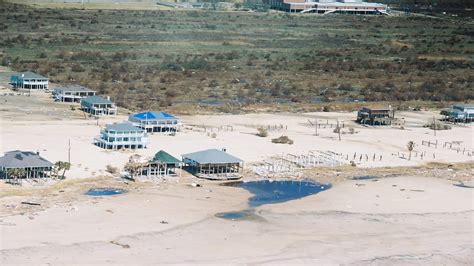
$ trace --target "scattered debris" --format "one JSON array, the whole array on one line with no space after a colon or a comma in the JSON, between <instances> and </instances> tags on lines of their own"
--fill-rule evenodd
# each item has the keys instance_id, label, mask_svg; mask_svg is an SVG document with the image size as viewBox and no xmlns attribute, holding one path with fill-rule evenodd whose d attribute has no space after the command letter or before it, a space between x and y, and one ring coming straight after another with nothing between
<instances>
[{"instance_id":1,"label":"scattered debris","mask_svg":"<svg viewBox=\"0 0 474 266\"><path fill-rule=\"evenodd\" d=\"M123 247L121 248L126 248L126 249L130 248L130 245L126 244L122 244L118 242L113 240L114 241L110 241L111 244L117 245Z\"/></svg>"},{"instance_id":2,"label":"scattered debris","mask_svg":"<svg viewBox=\"0 0 474 266\"><path fill-rule=\"evenodd\" d=\"M202 187L202 185L197 183L191 183L191 185L189 186L196 187Z\"/></svg>"},{"instance_id":3,"label":"scattered debris","mask_svg":"<svg viewBox=\"0 0 474 266\"><path fill-rule=\"evenodd\" d=\"M161 221L160 224L168 224L168 222L166 221Z\"/></svg>"},{"instance_id":4,"label":"scattered debris","mask_svg":"<svg viewBox=\"0 0 474 266\"><path fill-rule=\"evenodd\" d=\"M21 204L30 205L37 206L41 206L41 204L40 203L28 202L24 201L22 202L21 203Z\"/></svg>"}]
</instances>

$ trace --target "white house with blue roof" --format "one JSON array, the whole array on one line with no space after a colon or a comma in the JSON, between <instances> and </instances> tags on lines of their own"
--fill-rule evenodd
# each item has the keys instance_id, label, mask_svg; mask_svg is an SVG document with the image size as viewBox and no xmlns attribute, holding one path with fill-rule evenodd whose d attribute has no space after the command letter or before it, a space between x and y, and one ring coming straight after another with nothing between
<instances>
[{"instance_id":1,"label":"white house with blue roof","mask_svg":"<svg viewBox=\"0 0 474 266\"><path fill-rule=\"evenodd\" d=\"M84 112L90 113L92 115L116 115L117 113L117 108L115 104L111 101L109 97L105 98L100 96L89 96L91 97L84 98L80 100L81 108Z\"/></svg>"},{"instance_id":2,"label":"white house with blue roof","mask_svg":"<svg viewBox=\"0 0 474 266\"><path fill-rule=\"evenodd\" d=\"M150 133L159 133L170 134L174 135L177 132L181 130L182 123L179 119L172 115L164 112L160 112L148 111L149 112L144 112L133 114L129 116L129 120L132 124L145 130Z\"/></svg>"},{"instance_id":3,"label":"white house with blue roof","mask_svg":"<svg viewBox=\"0 0 474 266\"><path fill-rule=\"evenodd\" d=\"M119 123L107 125L100 133L100 135L94 139L94 144L102 148L115 150L120 149L142 149L147 147L148 141L147 135L144 129L139 128L127 122L122 122L124 123Z\"/></svg>"}]
</instances>

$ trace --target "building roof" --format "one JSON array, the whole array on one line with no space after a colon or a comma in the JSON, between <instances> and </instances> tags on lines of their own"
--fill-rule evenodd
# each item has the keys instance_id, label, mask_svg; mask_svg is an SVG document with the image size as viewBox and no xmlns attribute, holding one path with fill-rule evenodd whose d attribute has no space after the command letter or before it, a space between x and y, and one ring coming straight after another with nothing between
<instances>
[{"instance_id":1,"label":"building roof","mask_svg":"<svg viewBox=\"0 0 474 266\"><path fill-rule=\"evenodd\" d=\"M336 7L340 7L342 8L347 7L351 8L352 7L386 7L387 5L381 3L363 2L325 2L311 1L305 2L299 3L301 2L295 2L289 1L286 3L294 5L314 5L321 6Z\"/></svg>"},{"instance_id":2,"label":"building roof","mask_svg":"<svg viewBox=\"0 0 474 266\"><path fill-rule=\"evenodd\" d=\"M80 85L76 84L70 84L60 87L55 88L58 90L60 90L70 92L95 92L95 91Z\"/></svg>"},{"instance_id":3,"label":"building roof","mask_svg":"<svg viewBox=\"0 0 474 266\"><path fill-rule=\"evenodd\" d=\"M239 163L244 161L227 153L221 150L215 149L207 149L209 150L205 150L187 154L182 155L183 158L189 159L194 161L200 164L205 164L212 163L216 164L221 163Z\"/></svg>"},{"instance_id":4,"label":"building roof","mask_svg":"<svg viewBox=\"0 0 474 266\"><path fill-rule=\"evenodd\" d=\"M136 127L129 123L125 122L121 123L110 124L106 126L106 130L109 131L123 132L126 131L144 131L143 129Z\"/></svg>"},{"instance_id":5,"label":"building roof","mask_svg":"<svg viewBox=\"0 0 474 266\"><path fill-rule=\"evenodd\" d=\"M0 167L7 168L19 168L40 167L52 167L54 164L45 159L35 152L14 150L16 151L6 152L4 156L0 158Z\"/></svg>"},{"instance_id":6,"label":"building roof","mask_svg":"<svg viewBox=\"0 0 474 266\"><path fill-rule=\"evenodd\" d=\"M182 162L168 153L162 150L158 151L160 152L157 152L152 160L152 162L158 162L167 163L172 164L170 163L178 164Z\"/></svg>"},{"instance_id":7,"label":"building roof","mask_svg":"<svg viewBox=\"0 0 474 266\"><path fill-rule=\"evenodd\" d=\"M18 77L22 77L23 75L23 79L48 79L48 78L33 72L30 71L24 72L13 74Z\"/></svg>"},{"instance_id":8,"label":"building roof","mask_svg":"<svg viewBox=\"0 0 474 266\"><path fill-rule=\"evenodd\" d=\"M133 114L130 116L139 120L177 120L177 118L170 114L164 112L160 112L151 111L147 112L144 112Z\"/></svg>"},{"instance_id":9,"label":"building roof","mask_svg":"<svg viewBox=\"0 0 474 266\"><path fill-rule=\"evenodd\" d=\"M86 102L90 104L114 104L111 101L103 97L99 96L91 96L86 98L85 98L81 100L81 104L82 102Z\"/></svg>"},{"instance_id":10,"label":"building roof","mask_svg":"<svg viewBox=\"0 0 474 266\"><path fill-rule=\"evenodd\" d=\"M474 108L474 104L470 104L458 103L459 104L454 104L455 107L466 109L472 109Z\"/></svg>"},{"instance_id":11,"label":"building roof","mask_svg":"<svg viewBox=\"0 0 474 266\"><path fill-rule=\"evenodd\" d=\"M364 106L361 110L365 110L378 111L389 111L392 110L388 107L382 107L378 106L374 107L369 107Z\"/></svg>"}]
</instances>

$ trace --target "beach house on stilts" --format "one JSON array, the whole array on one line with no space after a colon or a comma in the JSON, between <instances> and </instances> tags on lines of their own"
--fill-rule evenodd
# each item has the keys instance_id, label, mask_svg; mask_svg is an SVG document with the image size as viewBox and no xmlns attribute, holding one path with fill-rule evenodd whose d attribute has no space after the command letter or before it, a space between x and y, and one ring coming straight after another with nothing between
<instances>
[{"instance_id":1,"label":"beach house on stilts","mask_svg":"<svg viewBox=\"0 0 474 266\"><path fill-rule=\"evenodd\" d=\"M40 156L38 152L24 151L17 150L13 151L5 152L4 156L0 157L0 179L4 179L10 182L15 180L39 178L43 178L50 177L53 170L53 163L47 160Z\"/></svg>"},{"instance_id":2,"label":"beach house on stilts","mask_svg":"<svg viewBox=\"0 0 474 266\"><path fill-rule=\"evenodd\" d=\"M182 155L182 160L189 172L198 177L213 180L227 180L240 179L242 176L244 161L229 154L225 150L211 149L210 149Z\"/></svg>"},{"instance_id":3,"label":"beach house on stilts","mask_svg":"<svg viewBox=\"0 0 474 266\"><path fill-rule=\"evenodd\" d=\"M180 130L182 125L180 120L174 116L170 114L163 112L154 112L151 111L147 112L143 112L129 115L129 121L136 126L146 130L149 133L157 133L173 135Z\"/></svg>"},{"instance_id":4,"label":"beach house on stilts","mask_svg":"<svg viewBox=\"0 0 474 266\"><path fill-rule=\"evenodd\" d=\"M147 147L148 141L147 134L143 129L136 127L129 123L123 122L124 123L119 123L107 125L100 133L100 135L94 139L94 144L102 148L115 150L120 149L142 149Z\"/></svg>"},{"instance_id":5,"label":"beach house on stilts","mask_svg":"<svg viewBox=\"0 0 474 266\"><path fill-rule=\"evenodd\" d=\"M29 71L27 72L18 73L11 75L10 80L10 84L14 87L12 88L20 89L43 90L47 90L48 88L49 80L48 78L38 74Z\"/></svg>"},{"instance_id":6,"label":"beach house on stilts","mask_svg":"<svg viewBox=\"0 0 474 266\"><path fill-rule=\"evenodd\" d=\"M147 163L147 167L142 170L142 176L153 177L160 177L181 176L181 168L183 163L179 160L168 153L162 150L158 151L154 157Z\"/></svg>"},{"instance_id":7,"label":"beach house on stilts","mask_svg":"<svg viewBox=\"0 0 474 266\"><path fill-rule=\"evenodd\" d=\"M85 112L95 116L106 115L116 115L117 113L117 108L113 102L112 101L111 102L109 97L105 98L100 96L89 96L91 97L84 98L80 100L81 105L81 109Z\"/></svg>"}]
</instances>

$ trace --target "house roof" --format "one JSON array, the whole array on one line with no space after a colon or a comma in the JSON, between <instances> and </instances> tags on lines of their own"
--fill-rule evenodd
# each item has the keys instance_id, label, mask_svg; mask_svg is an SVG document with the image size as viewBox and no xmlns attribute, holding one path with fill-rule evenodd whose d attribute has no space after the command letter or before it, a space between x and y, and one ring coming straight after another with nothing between
<instances>
[{"instance_id":1,"label":"house roof","mask_svg":"<svg viewBox=\"0 0 474 266\"><path fill-rule=\"evenodd\" d=\"M15 75L18 77L22 77L23 74L23 79L48 79L48 78L33 72L29 71L25 72L17 73Z\"/></svg>"},{"instance_id":2,"label":"house roof","mask_svg":"<svg viewBox=\"0 0 474 266\"><path fill-rule=\"evenodd\" d=\"M168 163L172 163L177 164L182 162L168 153L162 150L158 151L160 152L157 152L152 160L152 162L159 162Z\"/></svg>"},{"instance_id":3,"label":"house roof","mask_svg":"<svg viewBox=\"0 0 474 266\"><path fill-rule=\"evenodd\" d=\"M118 123L107 125L106 128L107 131L115 131L119 132L130 131L144 131L143 129L136 127L129 123L125 122L123 123Z\"/></svg>"},{"instance_id":4,"label":"house roof","mask_svg":"<svg viewBox=\"0 0 474 266\"><path fill-rule=\"evenodd\" d=\"M244 161L227 153L221 150L215 149L207 149L209 150L205 150L187 154L182 155L183 158L189 159L194 161L200 164L215 163L215 164L222 163L239 163Z\"/></svg>"},{"instance_id":5,"label":"house roof","mask_svg":"<svg viewBox=\"0 0 474 266\"><path fill-rule=\"evenodd\" d=\"M364 106L361 110L365 110L378 111L390 111L390 108L388 107L379 106L371 107Z\"/></svg>"},{"instance_id":6,"label":"house roof","mask_svg":"<svg viewBox=\"0 0 474 266\"><path fill-rule=\"evenodd\" d=\"M133 114L131 116L139 120L177 120L177 118L170 114L164 112L160 112L151 111L147 112L144 112Z\"/></svg>"},{"instance_id":7,"label":"house roof","mask_svg":"<svg viewBox=\"0 0 474 266\"><path fill-rule=\"evenodd\" d=\"M454 104L455 107L466 109L472 109L474 108L474 104L470 104L458 103L459 104Z\"/></svg>"},{"instance_id":8,"label":"house roof","mask_svg":"<svg viewBox=\"0 0 474 266\"><path fill-rule=\"evenodd\" d=\"M70 84L60 87L55 88L58 90L59 90L71 92L95 92L95 91L80 85L76 84Z\"/></svg>"},{"instance_id":9,"label":"house roof","mask_svg":"<svg viewBox=\"0 0 474 266\"><path fill-rule=\"evenodd\" d=\"M86 102L90 104L111 104L113 103L109 100L103 97L99 96L91 96L86 98L85 98L80 101L82 102Z\"/></svg>"},{"instance_id":10,"label":"house roof","mask_svg":"<svg viewBox=\"0 0 474 266\"><path fill-rule=\"evenodd\" d=\"M16 151L6 152L4 156L0 158L0 167L7 168L19 168L40 167L52 167L54 164L45 159L35 152L14 150Z\"/></svg>"}]
</instances>

